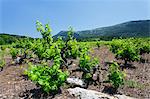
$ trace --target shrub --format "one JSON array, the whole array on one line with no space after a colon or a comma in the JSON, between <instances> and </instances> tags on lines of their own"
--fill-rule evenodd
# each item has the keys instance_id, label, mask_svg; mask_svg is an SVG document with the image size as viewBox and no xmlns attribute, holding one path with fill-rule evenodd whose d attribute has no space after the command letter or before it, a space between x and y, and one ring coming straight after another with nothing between
<instances>
[{"instance_id":1,"label":"shrub","mask_svg":"<svg viewBox=\"0 0 150 99\"><path fill-rule=\"evenodd\" d=\"M4 67L6 63L4 59L3 61L1 58L0 63L0 68L3 68Z\"/></svg>"},{"instance_id":2,"label":"shrub","mask_svg":"<svg viewBox=\"0 0 150 99\"><path fill-rule=\"evenodd\" d=\"M11 48L10 51L10 53L13 59L15 59L17 56L19 52L19 50L15 48Z\"/></svg>"},{"instance_id":3,"label":"shrub","mask_svg":"<svg viewBox=\"0 0 150 99\"><path fill-rule=\"evenodd\" d=\"M88 52L88 48L79 46L76 40L76 39L73 38L73 32L71 27L69 31L68 32L68 37L66 41L63 41L62 38L58 38L54 43L51 33L51 30L48 24L47 23L44 27L38 20L36 23L37 30L41 33L42 37L41 39L36 40L31 44L30 45L32 46L30 46L33 51L38 57L41 61L45 59L47 63L49 59L53 61L53 65L51 66L45 65L45 63L41 63L39 66L35 65L35 66L30 64L30 67L27 71L26 69L26 73L30 79L39 85L40 85L43 90L48 93L48 92L52 91L56 92L63 84L68 76L68 74L66 71L67 68L61 68L64 66L69 66L70 63L67 62L67 58L75 58L79 57L80 59L80 67L86 69L84 70L90 71L97 63L96 59L92 60L91 59ZM86 74L86 78L91 78L91 72L89 76L89 74Z\"/></svg>"},{"instance_id":4,"label":"shrub","mask_svg":"<svg viewBox=\"0 0 150 99\"><path fill-rule=\"evenodd\" d=\"M116 55L114 56L118 59L121 59L125 61L126 62L124 62L126 67L127 63L127 62L136 61L140 60L139 51L139 49L138 51L135 43L134 45L132 41L128 41L127 39L126 43L124 40L113 40L111 44L111 51Z\"/></svg>"},{"instance_id":5,"label":"shrub","mask_svg":"<svg viewBox=\"0 0 150 99\"><path fill-rule=\"evenodd\" d=\"M115 89L117 89L122 85L124 84L125 73L123 73L123 72L119 70L119 65L115 62L110 65L108 78L109 80L112 84Z\"/></svg>"},{"instance_id":6,"label":"shrub","mask_svg":"<svg viewBox=\"0 0 150 99\"><path fill-rule=\"evenodd\" d=\"M30 66L28 70L26 72L27 76L28 74L29 79L30 79L36 83L38 85L40 85L43 90L48 93L48 92L52 91L50 92L56 92L60 87L65 82L68 75L68 73L67 72L63 72L59 69L57 65L55 64L51 67L47 66L47 65L45 66L41 65L39 66L30 64Z\"/></svg>"}]
</instances>

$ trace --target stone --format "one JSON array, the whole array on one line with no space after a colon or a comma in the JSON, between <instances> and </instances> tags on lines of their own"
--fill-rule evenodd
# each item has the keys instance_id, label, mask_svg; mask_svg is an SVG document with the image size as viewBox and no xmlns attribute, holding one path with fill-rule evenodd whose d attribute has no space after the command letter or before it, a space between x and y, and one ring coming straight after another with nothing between
<instances>
[{"instance_id":1,"label":"stone","mask_svg":"<svg viewBox=\"0 0 150 99\"><path fill-rule=\"evenodd\" d=\"M68 91L70 95L75 96L76 99L136 99L131 97L130 97L123 95L114 95L114 96L104 93L98 92L93 90L89 90L77 87L75 88L69 88Z\"/></svg>"},{"instance_id":2,"label":"stone","mask_svg":"<svg viewBox=\"0 0 150 99\"><path fill-rule=\"evenodd\" d=\"M78 78L67 78L67 83L72 84L70 85L75 85L83 87L87 86L86 85L84 81Z\"/></svg>"},{"instance_id":3,"label":"stone","mask_svg":"<svg viewBox=\"0 0 150 99\"><path fill-rule=\"evenodd\" d=\"M15 63L18 64L21 62L21 57L17 57L15 60Z\"/></svg>"},{"instance_id":4,"label":"stone","mask_svg":"<svg viewBox=\"0 0 150 99\"><path fill-rule=\"evenodd\" d=\"M119 99L135 99L135 98L124 95L113 95Z\"/></svg>"}]
</instances>

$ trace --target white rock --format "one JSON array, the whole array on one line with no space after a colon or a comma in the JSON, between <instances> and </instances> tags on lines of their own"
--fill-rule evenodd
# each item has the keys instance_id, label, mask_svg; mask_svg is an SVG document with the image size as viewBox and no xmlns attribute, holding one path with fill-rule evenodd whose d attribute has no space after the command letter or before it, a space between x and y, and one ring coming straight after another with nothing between
<instances>
[{"instance_id":1,"label":"white rock","mask_svg":"<svg viewBox=\"0 0 150 99\"><path fill-rule=\"evenodd\" d=\"M113 95L119 99L137 99L135 98L124 95Z\"/></svg>"},{"instance_id":2,"label":"white rock","mask_svg":"<svg viewBox=\"0 0 150 99\"><path fill-rule=\"evenodd\" d=\"M83 87L85 87L85 85L84 81L78 78L67 78L67 83L71 84L72 85L77 85Z\"/></svg>"},{"instance_id":3,"label":"white rock","mask_svg":"<svg viewBox=\"0 0 150 99\"><path fill-rule=\"evenodd\" d=\"M69 94L74 96L78 99L134 99L134 98L123 95L119 95L113 96L103 93L92 90L82 89L84 88L75 87L77 88L70 89L72 88L68 89Z\"/></svg>"},{"instance_id":4,"label":"white rock","mask_svg":"<svg viewBox=\"0 0 150 99\"><path fill-rule=\"evenodd\" d=\"M15 63L19 64L21 59L21 57L17 57L15 60Z\"/></svg>"},{"instance_id":5,"label":"white rock","mask_svg":"<svg viewBox=\"0 0 150 99\"><path fill-rule=\"evenodd\" d=\"M93 75L92 79L96 81L97 79L97 74L93 74Z\"/></svg>"}]
</instances>

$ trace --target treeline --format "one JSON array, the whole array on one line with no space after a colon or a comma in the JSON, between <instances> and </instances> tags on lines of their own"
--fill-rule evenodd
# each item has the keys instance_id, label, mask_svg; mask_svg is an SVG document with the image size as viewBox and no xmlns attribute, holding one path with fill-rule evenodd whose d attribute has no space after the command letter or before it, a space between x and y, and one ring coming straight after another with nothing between
<instances>
[{"instance_id":1,"label":"treeline","mask_svg":"<svg viewBox=\"0 0 150 99\"><path fill-rule=\"evenodd\" d=\"M109 36L101 36L97 37L93 37L83 38L79 38L76 40L85 42L88 41L102 41L100 40L107 41L111 41L111 40L116 38L117 39L121 38L121 37L117 37ZM123 38L127 38L125 37L123 37Z\"/></svg>"},{"instance_id":2,"label":"treeline","mask_svg":"<svg viewBox=\"0 0 150 99\"><path fill-rule=\"evenodd\" d=\"M20 40L22 40L28 38L32 40L33 38L28 37L24 36L13 35L7 34L0 34L0 45L4 45L11 44L14 42L16 42Z\"/></svg>"},{"instance_id":3,"label":"treeline","mask_svg":"<svg viewBox=\"0 0 150 99\"><path fill-rule=\"evenodd\" d=\"M136 38L150 38L148 37L121 37L117 36L119 37L114 36L116 37L110 36L98 36L100 37L96 37L82 38L78 38L77 41L87 42L92 41L112 41L114 39L123 39Z\"/></svg>"},{"instance_id":4,"label":"treeline","mask_svg":"<svg viewBox=\"0 0 150 99\"><path fill-rule=\"evenodd\" d=\"M4 45L11 44L14 42L18 42L18 41L27 39L27 38L31 40L35 39L34 38L23 36L14 35L6 34L0 34L0 45ZM116 37L110 36L98 36L96 37L92 37L80 38L76 38L76 40L80 42L80 41L84 42L95 41L112 41L114 39L125 39L130 37L121 37L117 36L119 37L114 36ZM147 38L145 37L134 37L137 38ZM54 41L57 40L55 37L53 37ZM66 40L68 38L64 39L63 37L63 40Z\"/></svg>"},{"instance_id":5,"label":"treeline","mask_svg":"<svg viewBox=\"0 0 150 99\"><path fill-rule=\"evenodd\" d=\"M84 42L93 41L103 41L101 40L106 41L111 41L113 39L125 39L130 37L120 37L106 36L98 36L96 37L87 37L83 38L85 37L79 38L77 38L75 37L77 41L79 41L80 43L80 41ZM64 41L65 39L66 41L67 37L62 37ZM55 40L57 40L57 38L55 37L52 38Z\"/></svg>"}]
</instances>

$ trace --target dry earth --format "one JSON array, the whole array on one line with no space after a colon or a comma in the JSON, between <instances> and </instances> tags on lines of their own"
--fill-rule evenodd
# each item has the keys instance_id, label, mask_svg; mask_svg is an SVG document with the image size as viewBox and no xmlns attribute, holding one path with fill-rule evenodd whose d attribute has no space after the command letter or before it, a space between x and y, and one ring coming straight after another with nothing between
<instances>
[{"instance_id":1,"label":"dry earth","mask_svg":"<svg viewBox=\"0 0 150 99\"><path fill-rule=\"evenodd\" d=\"M42 93L40 89L36 87L36 85L29 80L28 81L24 75L23 77L23 70L27 68L27 64L17 65L11 63L12 60L10 56L5 56L5 61L6 59L7 64L4 68L4 70L0 72L0 99L32 99L30 98L37 99L47 99L51 98L66 99L74 99L75 97L70 96L66 90L69 86L67 85L65 85L60 93L54 96L49 95L49 96L46 95ZM142 58L147 61L137 62L131 62L128 68L124 68L124 72L126 73L126 82L132 81L133 83L134 81L134 85L125 84L125 85L120 88L119 89L119 94L123 94L141 99L150 99L150 54L146 54L142 55ZM90 89L111 94L113 91L113 89L111 89L110 84L104 82L107 80L108 70L109 65L107 63L109 62L116 61L122 65L123 67L123 61L121 60L116 60L113 54L110 52L108 47L107 46L103 46L98 49L99 48L95 48L91 51L91 55L94 57L98 57L98 58L100 61L100 76L99 74L100 82L102 83L95 85L96 84L92 84L87 88ZM77 60L75 60L74 65L71 66L69 70L74 70L77 68L78 64ZM74 72L69 76L76 76L81 77L82 72ZM134 87L134 88L131 87L135 86Z\"/></svg>"}]
</instances>

